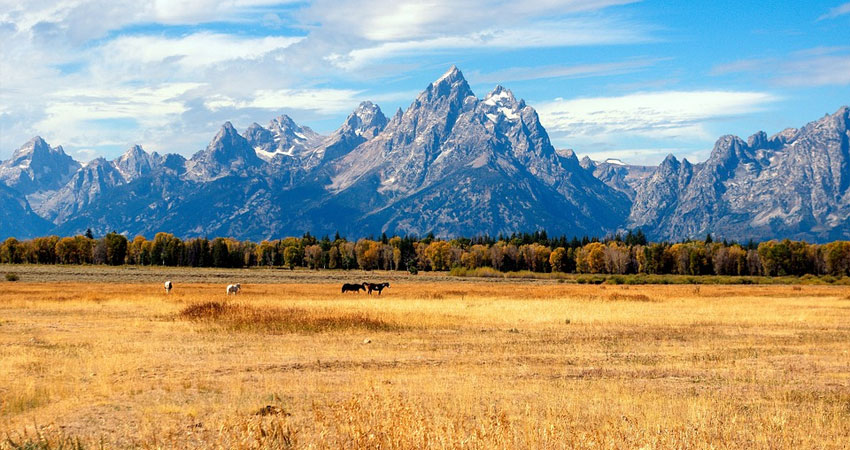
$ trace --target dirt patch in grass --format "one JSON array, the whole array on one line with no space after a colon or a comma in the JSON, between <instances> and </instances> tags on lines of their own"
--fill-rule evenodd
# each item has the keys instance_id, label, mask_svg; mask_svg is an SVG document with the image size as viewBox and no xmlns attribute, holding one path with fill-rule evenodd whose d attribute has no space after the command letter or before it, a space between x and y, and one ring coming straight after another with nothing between
<instances>
[{"instance_id":1,"label":"dirt patch in grass","mask_svg":"<svg viewBox=\"0 0 850 450\"><path fill-rule=\"evenodd\" d=\"M211 301L189 305L178 314L181 319L218 325L233 330L278 333L315 333L352 330L393 331L401 329L399 325L384 320L380 318L361 313L339 313L331 311L313 311L302 308L283 308L263 306L263 307L223 302Z\"/></svg>"}]
</instances>

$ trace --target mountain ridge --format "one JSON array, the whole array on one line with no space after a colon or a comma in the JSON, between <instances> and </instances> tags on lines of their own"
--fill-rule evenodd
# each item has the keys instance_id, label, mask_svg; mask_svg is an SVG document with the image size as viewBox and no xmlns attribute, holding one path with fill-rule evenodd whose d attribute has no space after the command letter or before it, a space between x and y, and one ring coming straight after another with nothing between
<instances>
[{"instance_id":1,"label":"mountain ridge","mask_svg":"<svg viewBox=\"0 0 850 450\"><path fill-rule=\"evenodd\" d=\"M546 229L549 233L599 236L638 227L653 239L677 240L711 233L732 239L790 237L818 240L850 237L846 219L850 209L850 159L847 106L801 128L788 128L771 136L759 131L745 140L730 135L719 138L707 161L694 164L671 155L656 167L630 165L618 160L579 160L572 150L555 150L535 110L501 84L479 99L457 67L453 66L414 98L408 107L387 118L378 105L363 101L334 132L323 136L281 114L264 127L254 122L240 134L230 122L225 122L207 146L187 159L179 155L149 153L137 144L112 161L100 158L83 165L37 136L0 164L3 198L31 228L11 223L13 216L0 217L0 234L26 236L27 229L73 235L90 227L100 233L114 230L131 235L168 231L184 237L214 235L261 239L311 232L315 234L340 232L358 236L386 233L450 236Z\"/></svg>"}]
</instances>

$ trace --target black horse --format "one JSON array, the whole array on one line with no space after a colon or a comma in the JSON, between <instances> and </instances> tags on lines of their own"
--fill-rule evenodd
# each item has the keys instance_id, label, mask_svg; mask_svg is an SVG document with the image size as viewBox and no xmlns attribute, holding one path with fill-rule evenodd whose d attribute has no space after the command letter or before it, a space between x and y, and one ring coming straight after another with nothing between
<instances>
[{"instance_id":1,"label":"black horse","mask_svg":"<svg viewBox=\"0 0 850 450\"><path fill-rule=\"evenodd\" d=\"M366 288L365 283L360 284L352 283L346 283L342 285L341 293L350 292L358 292L361 290L366 290Z\"/></svg>"},{"instance_id":2,"label":"black horse","mask_svg":"<svg viewBox=\"0 0 850 450\"><path fill-rule=\"evenodd\" d=\"M366 286L367 292L370 296L372 292L373 291L377 291L379 296L380 295L381 295L382 290L389 287L391 283L385 282L383 283L377 283L379 284L371 283L364 283Z\"/></svg>"}]
</instances>

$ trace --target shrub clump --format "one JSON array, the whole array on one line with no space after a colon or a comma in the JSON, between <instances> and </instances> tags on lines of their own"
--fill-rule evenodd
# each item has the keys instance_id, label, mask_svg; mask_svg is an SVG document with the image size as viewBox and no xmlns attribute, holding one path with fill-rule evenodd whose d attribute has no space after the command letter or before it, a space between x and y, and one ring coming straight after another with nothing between
<instances>
[{"instance_id":1,"label":"shrub clump","mask_svg":"<svg viewBox=\"0 0 850 450\"><path fill-rule=\"evenodd\" d=\"M279 333L313 333L349 330L387 331L399 329L397 325L363 313L340 313L329 311L312 311L301 308L262 307L213 301L189 305L178 314L181 319L218 325L231 330Z\"/></svg>"},{"instance_id":2,"label":"shrub clump","mask_svg":"<svg viewBox=\"0 0 850 450\"><path fill-rule=\"evenodd\" d=\"M6 273L5 276L6 281L12 282L19 281L20 279L19 275L15 273Z\"/></svg>"},{"instance_id":3,"label":"shrub clump","mask_svg":"<svg viewBox=\"0 0 850 450\"><path fill-rule=\"evenodd\" d=\"M616 293L608 295L608 299L612 301L623 301L646 302L652 302L656 300L654 300L648 296L643 294L634 294Z\"/></svg>"}]
</instances>

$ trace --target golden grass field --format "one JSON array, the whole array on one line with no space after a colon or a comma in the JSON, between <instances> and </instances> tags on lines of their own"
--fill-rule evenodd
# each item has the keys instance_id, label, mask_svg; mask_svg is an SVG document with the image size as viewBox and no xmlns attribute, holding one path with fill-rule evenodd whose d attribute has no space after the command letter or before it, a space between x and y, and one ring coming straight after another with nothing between
<instances>
[{"instance_id":1,"label":"golden grass field","mask_svg":"<svg viewBox=\"0 0 850 450\"><path fill-rule=\"evenodd\" d=\"M593 286L534 282L394 281L381 297L339 293L339 283L243 284L243 293L226 301L223 283L180 283L166 296L160 283L31 282L1 283L0 287L0 448L77 448L481 448L847 448L850 444L850 288L835 286ZM384 274L372 273L368 278L380 282Z\"/></svg>"}]
</instances>

